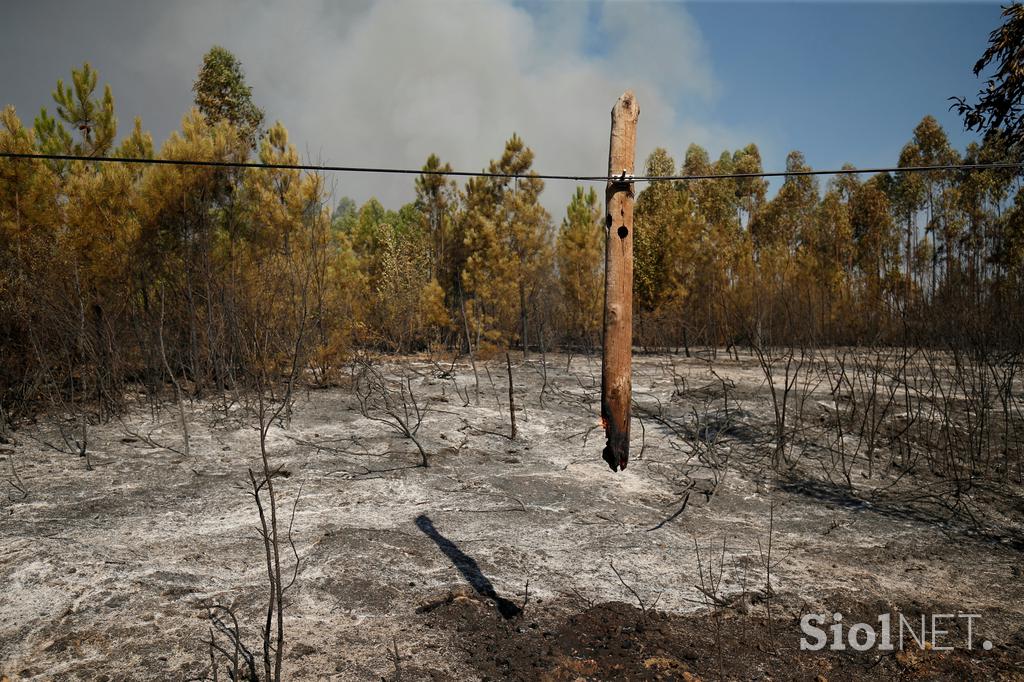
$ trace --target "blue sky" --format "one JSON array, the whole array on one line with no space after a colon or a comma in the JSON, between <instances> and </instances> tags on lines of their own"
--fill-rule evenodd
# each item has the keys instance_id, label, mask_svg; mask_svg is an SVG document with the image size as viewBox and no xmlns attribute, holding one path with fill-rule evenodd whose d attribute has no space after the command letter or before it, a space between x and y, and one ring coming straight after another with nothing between
<instances>
[{"instance_id":1,"label":"blue sky","mask_svg":"<svg viewBox=\"0 0 1024 682\"><path fill-rule=\"evenodd\" d=\"M159 144L176 128L192 103L191 85L206 50L217 43L240 57L257 101L271 121L282 120L304 159L338 165L419 167L432 152L459 169L476 171L501 154L504 141L515 131L536 151L535 168L543 172L592 175L605 172L609 109L623 89L635 88L641 107L637 166L656 145L666 147L678 162L691 141L704 145L712 156L754 142L760 147L766 170L782 169L788 150L800 149L815 168L892 165L923 115L936 115L960 150L970 138L948 108L950 95L974 96L981 84L970 71L1001 19L998 3L731 2L468 0L170 0L140 3L133 0L39 0L8 4L0 30L0 104L13 104L26 123L50 100L55 81L88 59L113 88L123 136L137 115ZM403 177L335 175L337 193L363 201L373 195L393 207L412 198L412 182ZM572 183L550 182L543 202L558 220L574 188Z\"/></svg>"},{"instance_id":2,"label":"blue sky","mask_svg":"<svg viewBox=\"0 0 1024 682\"><path fill-rule=\"evenodd\" d=\"M720 91L708 111L723 124L754 129L771 141L771 166L782 167L781 151L794 148L802 150L815 167L836 168L847 162L860 166L891 165L921 118L929 113L938 119L960 150L975 136L965 133L960 119L948 109L950 95L975 95L980 83L970 70L985 49L989 32L1001 22L999 4L905 3L836 3L732 4L705 2L687 6L703 35Z\"/></svg>"},{"instance_id":3,"label":"blue sky","mask_svg":"<svg viewBox=\"0 0 1024 682\"><path fill-rule=\"evenodd\" d=\"M860 167L892 165L920 119L927 114L936 116L960 151L977 135L965 132L959 117L948 109L950 95L974 96L982 82L972 74L973 65L986 48L989 33L1001 23L999 3L884 2L712 2L674 3L676 11L687 14L697 28L714 85L711 97L679 96L674 101L677 113L746 134L761 147L767 170L783 169L786 152L799 148L815 168L838 168L848 162ZM587 49L599 55L612 38L592 13ZM664 144L679 162L685 146L667 140ZM708 149L715 158L721 147Z\"/></svg>"}]
</instances>

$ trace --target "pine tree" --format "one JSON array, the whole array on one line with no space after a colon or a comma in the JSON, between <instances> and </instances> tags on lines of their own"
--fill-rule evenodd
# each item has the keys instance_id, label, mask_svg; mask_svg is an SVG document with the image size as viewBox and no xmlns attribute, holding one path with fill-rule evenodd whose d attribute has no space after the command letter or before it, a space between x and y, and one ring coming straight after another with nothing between
<instances>
[{"instance_id":1,"label":"pine tree","mask_svg":"<svg viewBox=\"0 0 1024 682\"><path fill-rule=\"evenodd\" d=\"M452 309L459 305L459 276L463 253L457 240L455 215L458 207L458 194L456 184L442 173L452 171L449 163L442 164L438 155L430 154L422 170L428 172L419 176L415 183L416 195L415 206L419 214L419 230L423 234L428 250L430 280L424 287L420 298L424 310L422 326L447 327L451 321L445 306L446 299Z\"/></svg>"},{"instance_id":2,"label":"pine tree","mask_svg":"<svg viewBox=\"0 0 1024 682\"><path fill-rule=\"evenodd\" d=\"M597 340L600 333L602 307L604 227L597 194L592 187L587 193L579 186L570 201L557 238L557 258L559 279L566 316L564 322L568 337L572 342L590 344Z\"/></svg>"},{"instance_id":3,"label":"pine tree","mask_svg":"<svg viewBox=\"0 0 1024 682\"><path fill-rule=\"evenodd\" d=\"M47 361L59 362L61 358L49 353L56 336L48 314L59 298L52 285L55 278L61 274L59 257L58 234L59 206L57 194L57 180L49 166L41 161L0 159L0 349L0 410L18 410L37 397L26 380L47 368ZM32 129L24 127L12 106L0 110L0 151L19 153L33 153L36 142Z\"/></svg>"},{"instance_id":4,"label":"pine tree","mask_svg":"<svg viewBox=\"0 0 1024 682\"><path fill-rule=\"evenodd\" d=\"M112 148L117 132L117 121L114 111L114 102L110 85L105 85L102 99L93 97L99 80L98 74L87 61L80 69L72 69L72 85L66 85L63 80L59 80L52 96L56 106L57 118L51 118L44 107L35 121L36 136L40 150L46 153L57 153L92 156L105 156ZM64 124L72 128L70 133Z\"/></svg>"},{"instance_id":5,"label":"pine tree","mask_svg":"<svg viewBox=\"0 0 1024 682\"><path fill-rule=\"evenodd\" d=\"M518 176L513 178L483 178L470 182L467 188L466 211L462 219L468 256L462 278L465 295L473 297L471 308L477 324L487 328L493 340L500 343L510 343L517 336L525 353L529 349L530 309L536 309L543 274L551 271L553 248L551 241L550 217L538 200L545 185L531 169L534 154L516 134L507 141L501 160L491 162L489 172Z\"/></svg>"},{"instance_id":6,"label":"pine tree","mask_svg":"<svg viewBox=\"0 0 1024 682\"><path fill-rule=\"evenodd\" d=\"M83 382L110 402L117 402L114 366L118 349L119 321L125 317L131 299L123 295L130 277L130 255L137 239L138 225L132 201L140 170L117 165L63 161L49 163L63 182L52 190L61 209L54 217L51 243L55 249L50 265L55 271L47 288L55 294L49 311L51 324L63 332L57 336L64 345L61 351L70 366L83 363ZM73 69L70 85L59 79L52 95L57 110L52 119L44 108L35 122L37 144L40 151L98 157L108 155L114 146L117 124L111 87L106 84L102 96L96 96L99 76L87 61L80 69ZM140 124L136 139L145 139Z\"/></svg>"},{"instance_id":7,"label":"pine tree","mask_svg":"<svg viewBox=\"0 0 1024 682\"><path fill-rule=\"evenodd\" d=\"M152 316L159 313L160 300L166 301L166 316L177 318L180 337L166 339L178 368L196 378L199 391L205 381L226 382L234 348L225 335L233 334L234 325L228 316L242 301L235 285L240 280L241 259L235 257L253 227L240 219L245 210L235 206L229 214L223 197L236 195L236 185L244 174L226 173L220 168L189 165L159 165L146 168L140 184L137 204L141 230L139 254L139 286ZM158 159L202 159L234 161L244 157L248 148L229 121L212 124L195 108L183 118L181 131L172 133L159 152ZM221 291L226 304L216 307L209 291Z\"/></svg>"},{"instance_id":8,"label":"pine tree","mask_svg":"<svg viewBox=\"0 0 1024 682\"><path fill-rule=\"evenodd\" d=\"M645 314L652 313L671 297L670 271L672 260L682 255L672 250L667 243L674 231L678 202L677 190L668 182L655 182L649 184L637 197L634 215L634 309L642 321ZM665 149L657 148L648 157L645 164L645 176L670 176L675 174L675 162Z\"/></svg>"},{"instance_id":9,"label":"pine tree","mask_svg":"<svg viewBox=\"0 0 1024 682\"><path fill-rule=\"evenodd\" d=\"M417 177L415 182L416 196L415 205L421 215L422 231L429 236L430 251L429 256L432 277L439 281L450 282L450 258L447 252L451 247L453 214L457 197L454 183L441 173L451 171L451 166L447 163L442 164L440 158L432 153L423 167L425 173Z\"/></svg>"}]
</instances>

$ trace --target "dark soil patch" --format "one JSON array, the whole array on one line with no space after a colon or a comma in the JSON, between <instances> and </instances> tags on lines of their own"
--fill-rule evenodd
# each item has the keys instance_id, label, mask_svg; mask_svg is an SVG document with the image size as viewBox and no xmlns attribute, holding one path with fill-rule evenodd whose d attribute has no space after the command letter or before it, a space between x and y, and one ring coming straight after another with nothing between
<instances>
[{"instance_id":1,"label":"dark soil patch","mask_svg":"<svg viewBox=\"0 0 1024 682\"><path fill-rule=\"evenodd\" d=\"M906 635L906 646L893 652L865 651L800 651L799 617L787 616L770 620L762 613L745 614L730 610L679 615L640 609L622 602L607 602L574 609L564 604L529 604L519 618L503 619L494 605L467 591L435 602L418 616L426 628L451 632L468 665L478 673L481 680L535 680L543 682L625 680L812 680L816 682L907 679L920 680L1024 680L1024 637L1021 633L985 652L976 638L972 651L965 648L962 621L946 621L950 631L940 643L956 644L953 651L920 650ZM845 603L846 622L873 622L882 603Z\"/></svg>"}]
</instances>

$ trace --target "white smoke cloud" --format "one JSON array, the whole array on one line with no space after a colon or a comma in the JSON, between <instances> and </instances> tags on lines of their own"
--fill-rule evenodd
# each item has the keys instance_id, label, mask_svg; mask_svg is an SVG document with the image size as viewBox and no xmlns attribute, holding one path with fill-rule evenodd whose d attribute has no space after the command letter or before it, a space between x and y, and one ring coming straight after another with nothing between
<instances>
[{"instance_id":1,"label":"white smoke cloud","mask_svg":"<svg viewBox=\"0 0 1024 682\"><path fill-rule=\"evenodd\" d=\"M102 76L113 84L124 131L135 112L161 137L175 126L191 101L190 87L203 53L214 43L228 47L242 60L256 100L272 119L284 121L301 153L312 160L339 165L419 167L432 152L461 170L479 170L501 153L504 141L515 131L536 151L535 169L549 173L602 174L606 167L610 108L625 88L634 89L641 105L637 166L655 146L665 146L679 160L690 141L704 144L712 152L750 142L748 134L682 115L680 102L696 103L685 110L709 110L718 87L697 26L681 6L667 3L556 3L526 7L504 0L351 3L311 0L283 3L222 0L215 2L152 3L149 16L135 20L133 29L78 47L76 55L91 47ZM394 207L413 197L411 177L340 175L336 178L338 191L361 201L373 196ZM556 218L561 217L573 183L550 181L543 200ZM89 11L83 22L107 12L116 24L118 3L70 3L69 13ZM73 60L55 75L63 77Z\"/></svg>"}]
</instances>

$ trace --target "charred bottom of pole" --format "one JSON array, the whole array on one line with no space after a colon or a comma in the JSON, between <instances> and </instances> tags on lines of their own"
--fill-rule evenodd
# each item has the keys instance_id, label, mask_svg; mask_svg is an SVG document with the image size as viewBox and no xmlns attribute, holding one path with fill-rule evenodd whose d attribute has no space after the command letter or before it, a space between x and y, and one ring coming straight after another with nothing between
<instances>
[{"instance_id":1,"label":"charred bottom of pole","mask_svg":"<svg viewBox=\"0 0 1024 682\"><path fill-rule=\"evenodd\" d=\"M603 458L608 464L613 471L623 470L627 467L629 450L629 438L628 434L614 433L609 429L606 433L607 437L607 444L603 451Z\"/></svg>"}]
</instances>

